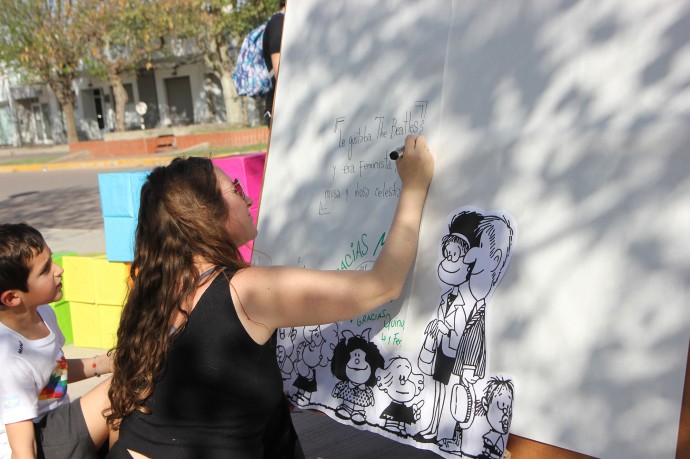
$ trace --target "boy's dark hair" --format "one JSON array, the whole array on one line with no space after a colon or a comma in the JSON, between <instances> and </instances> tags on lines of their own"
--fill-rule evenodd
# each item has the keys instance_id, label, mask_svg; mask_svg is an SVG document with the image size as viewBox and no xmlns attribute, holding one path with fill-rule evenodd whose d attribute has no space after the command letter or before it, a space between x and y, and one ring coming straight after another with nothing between
<instances>
[{"instance_id":1,"label":"boy's dark hair","mask_svg":"<svg viewBox=\"0 0 690 459\"><path fill-rule=\"evenodd\" d=\"M18 289L24 292L28 291L27 281L30 271L32 258L42 251L46 245L44 238L38 230L24 223L17 224L0 224L0 293L13 289Z\"/></svg>"}]
</instances>

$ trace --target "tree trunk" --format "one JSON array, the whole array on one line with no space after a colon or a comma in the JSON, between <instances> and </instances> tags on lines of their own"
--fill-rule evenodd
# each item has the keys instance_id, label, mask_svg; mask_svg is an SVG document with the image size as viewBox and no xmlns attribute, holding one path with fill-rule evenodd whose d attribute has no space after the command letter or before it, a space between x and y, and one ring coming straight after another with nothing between
<instances>
[{"instance_id":1,"label":"tree trunk","mask_svg":"<svg viewBox=\"0 0 690 459\"><path fill-rule=\"evenodd\" d=\"M76 125L74 106L74 99L71 92L66 103L62 104L62 108L64 115L66 132L67 136L67 144L75 143L79 142Z\"/></svg>"},{"instance_id":2,"label":"tree trunk","mask_svg":"<svg viewBox=\"0 0 690 459\"><path fill-rule=\"evenodd\" d=\"M108 79L112 85L115 99L116 132L121 132L125 131L125 112L126 104L128 101L128 95L123 84L121 75L116 67L108 67Z\"/></svg>"},{"instance_id":3,"label":"tree trunk","mask_svg":"<svg viewBox=\"0 0 690 459\"><path fill-rule=\"evenodd\" d=\"M242 106L240 97L237 93L232 78L232 72L234 68L234 64L229 57L228 41L222 37L216 37L214 50L216 59L213 59L214 63L214 71L220 79L226 114L226 122L234 124L246 123L243 114Z\"/></svg>"},{"instance_id":4,"label":"tree trunk","mask_svg":"<svg viewBox=\"0 0 690 459\"><path fill-rule=\"evenodd\" d=\"M240 98L237 94L234 84L231 77L232 71L226 68L223 68L220 73L220 79L226 111L226 122L236 124L247 122L243 118Z\"/></svg>"},{"instance_id":5,"label":"tree trunk","mask_svg":"<svg viewBox=\"0 0 690 459\"><path fill-rule=\"evenodd\" d=\"M79 141L77 132L74 107L74 96L71 90L71 80L62 84L52 81L49 84L62 108L68 144L75 143Z\"/></svg>"}]
</instances>

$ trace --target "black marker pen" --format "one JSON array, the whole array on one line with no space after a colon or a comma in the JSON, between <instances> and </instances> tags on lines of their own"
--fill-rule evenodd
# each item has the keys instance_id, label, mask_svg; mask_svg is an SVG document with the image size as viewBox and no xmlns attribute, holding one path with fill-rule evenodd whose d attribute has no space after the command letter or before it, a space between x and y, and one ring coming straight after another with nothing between
<instances>
[{"instance_id":1,"label":"black marker pen","mask_svg":"<svg viewBox=\"0 0 690 459\"><path fill-rule=\"evenodd\" d=\"M391 160L397 160L401 158L402 158L404 152L405 146L401 146L390 152L389 156Z\"/></svg>"}]
</instances>

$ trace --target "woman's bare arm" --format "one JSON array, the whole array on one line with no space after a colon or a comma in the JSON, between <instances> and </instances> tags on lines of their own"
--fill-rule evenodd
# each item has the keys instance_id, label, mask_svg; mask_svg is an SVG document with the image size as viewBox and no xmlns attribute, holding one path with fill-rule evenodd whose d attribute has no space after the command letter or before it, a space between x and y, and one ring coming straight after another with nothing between
<instances>
[{"instance_id":1,"label":"woman's bare arm","mask_svg":"<svg viewBox=\"0 0 690 459\"><path fill-rule=\"evenodd\" d=\"M402 182L401 194L392 224L381 253L370 271L323 271L289 267L251 267L238 272L232 279L233 294L250 321L264 325L267 333L272 333L275 328L328 323L354 318L399 297L416 253L422 211L433 172L433 160L424 138L407 136L403 157L395 163Z\"/></svg>"}]
</instances>

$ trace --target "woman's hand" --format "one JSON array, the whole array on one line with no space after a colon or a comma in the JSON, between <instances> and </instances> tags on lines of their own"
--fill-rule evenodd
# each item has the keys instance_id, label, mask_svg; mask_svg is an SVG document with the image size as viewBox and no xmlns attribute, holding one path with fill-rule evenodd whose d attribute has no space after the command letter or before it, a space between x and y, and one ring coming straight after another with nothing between
<instances>
[{"instance_id":1,"label":"woman's hand","mask_svg":"<svg viewBox=\"0 0 690 459\"><path fill-rule=\"evenodd\" d=\"M396 162L396 167L404 187L411 189L418 189L426 192L433 176L434 166L434 161L424 136L420 136L416 138L411 135L407 135L405 142L405 149L403 155Z\"/></svg>"}]
</instances>

